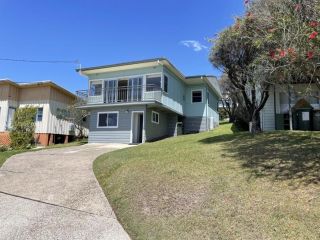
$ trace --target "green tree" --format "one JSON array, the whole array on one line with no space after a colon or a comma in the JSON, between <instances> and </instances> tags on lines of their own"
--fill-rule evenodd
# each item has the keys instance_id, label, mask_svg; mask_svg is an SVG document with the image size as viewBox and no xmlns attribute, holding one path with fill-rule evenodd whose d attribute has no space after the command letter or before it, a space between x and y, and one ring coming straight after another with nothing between
<instances>
[{"instance_id":1,"label":"green tree","mask_svg":"<svg viewBox=\"0 0 320 240\"><path fill-rule=\"evenodd\" d=\"M88 113L85 109L80 109L79 107L84 105L84 100L80 98L77 98L72 104L65 109L57 109L57 118L63 120L68 121L72 123L75 129L75 133L78 138L81 139L85 137L85 129L87 128L86 124L87 124L86 118L88 117Z\"/></svg>"},{"instance_id":2,"label":"green tree","mask_svg":"<svg viewBox=\"0 0 320 240\"><path fill-rule=\"evenodd\" d=\"M23 149L28 148L33 144L34 140L35 128L35 124L36 108L30 107L27 107L23 108L19 108L15 113L12 125L12 129L10 131L11 147L15 149Z\"/></svg>"},{"instance_id":3,"label":"green tree","mask_svg":"<svg viewBox=\"0 0 320 240\"><path fill-rule=\"evenodd\" d=\"M253 29L255 42L264 49L258 57L257 62L263 66L265 73L272 76L272 82L278 86L283 88L283 91L288 91L289 102L291 98L290 96L294 84L299 83L305 83L308 87L303 90L302 95L310 95L315 82L320 87L319 77L320 75L319 69L320 57L319 45L320 15L320 0L314 0L254 0L248 3L247 14L250 14L257 27ZM291 106L289 103L290 109L289 114L291 119L290 124L292 130L292 115Z\"/></svg>"},{"instance_id":4,"label":"green tree","mask_svg":"<svg viewBox=\"0 0 320 240\"><path fill-rule=\"evenodd\" d=\"M246 0L247 7L245 15L237 19L233 25L219 34L217 38L213 40L214 45L211 54L210 59L213 64L227 74L234 87L241 93L252 124L252 132L260 131L260 112L264 106L269 96L269 88L274 85L281 86L288 90L289 95L294 84L299 83L316 83L320 86L319 76L320 76L319 66L320 50L319 52L320 4L320 0ZM306 87L305 93L312 92L311 89ZM292 116L291 110L289 115Z\"/></svg>"},{"instance_id":5,"label":"green tree","mask_svg":"<svg viewBox=\"0 0 320 240\"><path fill-rule=\"evenodd\" d=\"M220 33L217 38L213 40L214 45L211 52L210 60L214 66L220 69L227 75L236 91L240 93L245 107L249 116L250 122L252 122L252 127L251 129L253 133L261 131L260 122L260 111L264 106L269 96L269 87L271 85L259 64L256 61L263 50L259 45L255 43L253 27L255 27L255 23L249 14L242 19L237 19L236 23L232 26Z\"/></svg>"}]
</instances>

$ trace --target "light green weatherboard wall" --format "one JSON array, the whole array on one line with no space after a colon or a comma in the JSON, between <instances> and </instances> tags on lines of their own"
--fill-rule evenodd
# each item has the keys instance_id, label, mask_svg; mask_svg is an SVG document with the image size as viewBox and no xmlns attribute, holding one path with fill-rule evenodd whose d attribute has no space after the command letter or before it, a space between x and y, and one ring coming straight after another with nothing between
<instances>
[{"instance_id":1,"label":"light green weatherboard wall","mask_svg":"<svg viewBox=\"0 0 320 240\"><path fill-rule=\"evenodd\" d=\"M189 85L186 87L185 96L185 110L184 112L186 117L202 117L206 116L206 88L204 84L200 84L202 85ZM203 103L192 103L192 91L195 90L202 90Z\"/></svg>"}]
</instances>

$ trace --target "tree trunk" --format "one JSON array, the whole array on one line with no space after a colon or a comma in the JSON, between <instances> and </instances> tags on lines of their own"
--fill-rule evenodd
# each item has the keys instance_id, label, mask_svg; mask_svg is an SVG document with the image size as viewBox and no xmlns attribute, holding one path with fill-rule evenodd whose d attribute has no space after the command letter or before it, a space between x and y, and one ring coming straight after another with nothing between
<instances>
[{"instance_id":1,"label":"tree trunk","mask_svg":"<svg viewBox=\"0 0 320 240\"><path fill-rule=\"evenodd\" d=\"M234 123L235 121L235 116L233 115L229 115L229 123Z\"/></svg>"},{"instance_id":2,"label":"tree trunk","mask_svg":"<svg viewBox=\"0 0 320 240\"><path fill-rule=\"evenodd\" d=\"M261 125L260 116L259 112L257 113L255 113L253 114L251 123L250 132L253 134L260 133L261 131Z\"/></svg>"}]
</instances>

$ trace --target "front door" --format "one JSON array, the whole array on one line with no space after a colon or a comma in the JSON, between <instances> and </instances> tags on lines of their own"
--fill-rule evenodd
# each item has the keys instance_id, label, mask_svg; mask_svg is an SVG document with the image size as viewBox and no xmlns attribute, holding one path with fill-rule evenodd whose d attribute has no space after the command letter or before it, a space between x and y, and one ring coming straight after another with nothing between
<instances>
[{"instance_id":1,"label":"front door","mask_svg":"<svg viewBox=\"0 0 320 240\"><path fill-rule=\"evenodd\" d=\"M137 144L142 143L143 141L143 113L141 112L134 112L132 115L132 143Z\"/></svg>"}]
</instances>

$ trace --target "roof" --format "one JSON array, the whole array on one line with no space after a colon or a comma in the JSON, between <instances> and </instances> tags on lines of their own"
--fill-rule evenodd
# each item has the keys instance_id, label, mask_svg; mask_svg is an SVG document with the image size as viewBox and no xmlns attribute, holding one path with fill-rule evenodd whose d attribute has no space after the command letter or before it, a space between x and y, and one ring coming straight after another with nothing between
<instances>
[{"instance_id":1,"label":"roof","mask_svg":"<svg viewBox=\"0 0 320 240\"><path fill-rule=\"evenodd\" d=\"M72 96L70 97L76 98L76 95L74 94L62 87L49 80L44 81L40 81L28 83L23 83L15 82L9 79L0 79L0 84L9 84L14 86L18 88L24 88L42 86L49 86L61 91L62 92L67 95Z\"/></svg>"},{"instance_id":2,"label":"roof","mask_svg":"<svg viewBox=\"0 0 320 240\"><path fill-rule=\"evenodd\" d=\"M76 69L76 71L81 73L87 75L98 73L117 71L126 70L136 68L149 67L159 65L163 65L168 68L183 81L187 84L192 84L191 80L197 80L206 81L219 97L221 97L220 87L215 76L209 75L186 76L182 73L167 59L163 57L158 57L160 58L155 58L136 61L132 61L106 65L97 66L93 67L81 68Z\"/></svg>"},{"instance_id":3,"label":"roof","mask_svg":"<svg viewBox=\"0 0 320 240\"><path fill-rule=\"evenodd\" d=\"M104 65L92 67L84 68L80 68L76 69L77 72L82 71L82 72L92 70L100 69L111 68L121 66L134 65L144 63L148 63L152 62L163 61L168 60L162 57L158 58L146 59L145 60L133 61L124 62L115 64Z\"/></svg>"}]
</instances>

